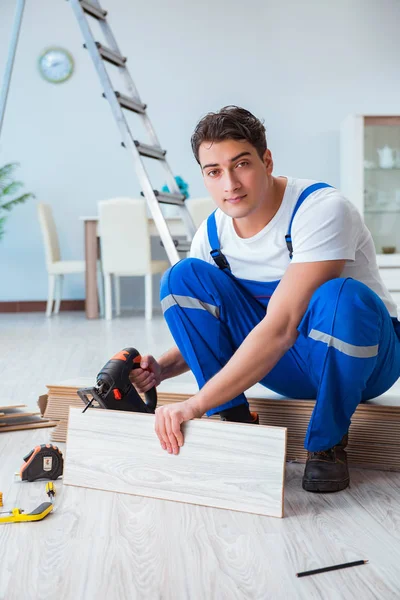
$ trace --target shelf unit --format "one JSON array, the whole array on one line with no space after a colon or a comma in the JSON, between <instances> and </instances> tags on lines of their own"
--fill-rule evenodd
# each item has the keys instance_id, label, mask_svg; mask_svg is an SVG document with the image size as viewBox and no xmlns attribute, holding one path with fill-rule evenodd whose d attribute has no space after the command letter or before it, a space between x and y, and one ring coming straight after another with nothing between
<instances>
[{"instance_id":1,"label":"shelf unit","mask_svg":"<svg viewBox=\"0 0 400 600\"><path fill-rule=\"evenodd\" d=\"M377 259L381 274L384 281L400 308L400 115L350 115L341 123L340 136L340 188L343 193L359 210L372 234L377 253ZM383 247L395 247L395 252L391 254L383 254Z\"/></svg>"}]
</instances>

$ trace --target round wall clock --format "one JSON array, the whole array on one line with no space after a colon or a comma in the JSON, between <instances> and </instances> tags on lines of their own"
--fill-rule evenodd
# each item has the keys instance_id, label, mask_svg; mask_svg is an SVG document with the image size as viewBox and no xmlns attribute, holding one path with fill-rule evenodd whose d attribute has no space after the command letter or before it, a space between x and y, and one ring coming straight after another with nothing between
<instances>
[{"instance_id":1,"label":"round wall clock","mask_svg":"<svg viewBox=\"0 0 400 600\"><path fill-rule=\"evenodd\" d=\"M38 60L39 70L44 79L52 83L60 83L65 81L71 77L74 69L74 61L72 56L66 49L55 47L47 48L41 55Z\"/></svg>"}]
</instances>

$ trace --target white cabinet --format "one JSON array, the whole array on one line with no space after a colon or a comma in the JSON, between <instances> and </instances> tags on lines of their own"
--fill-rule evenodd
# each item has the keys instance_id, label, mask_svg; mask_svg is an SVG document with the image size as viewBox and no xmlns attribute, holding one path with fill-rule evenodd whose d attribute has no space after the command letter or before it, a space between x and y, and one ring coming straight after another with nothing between
<instances>
[{"instance_id":1,"label":"white cabinet","mask_svg":"<svg viewBox=\"0 0 400 600\"><path fill-rule=\"evenodd\" d=\"M375 244L380 272L385 283L400 307L400 116L384 115L350 115L342 122L340 136L340 169L341 181L340 188L344 195L356 205L372 235Z\"/></svg>"}]
</instances>

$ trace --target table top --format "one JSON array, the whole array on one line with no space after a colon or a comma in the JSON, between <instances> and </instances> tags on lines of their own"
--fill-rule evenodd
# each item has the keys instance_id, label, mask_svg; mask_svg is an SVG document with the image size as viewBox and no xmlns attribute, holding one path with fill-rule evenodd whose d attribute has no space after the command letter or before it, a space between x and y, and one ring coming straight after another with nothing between
<instances>
[{"instance_id":1,"label":"table top","mask_svg":"<svg viewBox=\"0 0 400 600\"><path fill-rule=\"evenodd\" d=\"M98 216L79 216L79 220L84 221L93 221L98 222L99 218ZM166 222L181 222L182 220L181 218L177 217L165 217ZM154 222L154 218L149 217L147 221Z\"/></svg>"},{"instance_id":2,"label":"table top","mask_svg":"<svg viewBox=\"0 0 400 600\"><path fill-rule=\"evenodd\" d=\"M168 226L171 236L185 236L186 238L187 232L185 226L181 218L173 217L170 218L166 217L165 220ZM149 231L151 236L158 236L159 234L153 218L148 218ZM80 216L79 220L85 223L95 223L97 224L99 220L99 216Z\"/></svg>"}]
</instances>

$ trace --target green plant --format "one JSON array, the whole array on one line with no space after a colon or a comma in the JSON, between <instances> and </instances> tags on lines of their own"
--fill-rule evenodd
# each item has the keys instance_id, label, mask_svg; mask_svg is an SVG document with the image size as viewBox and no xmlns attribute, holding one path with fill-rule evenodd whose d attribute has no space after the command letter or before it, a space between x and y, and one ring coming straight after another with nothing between
<instances>
[{"instance_id":1,"label":"green plant","mask_svg":"<svg viewBox=\"0 0 400 600\"><path fill-rule=\"evenodd\" d=\"M7 217L7 214L15 205L23 203L27 200L36 197L31 193L25 193L18 196L24 184L22 182L14 180L14 174L19 165L18 163L9 163L0 168L0 240L4 234L4 224Z\"/></svg>"}]
</instances>

